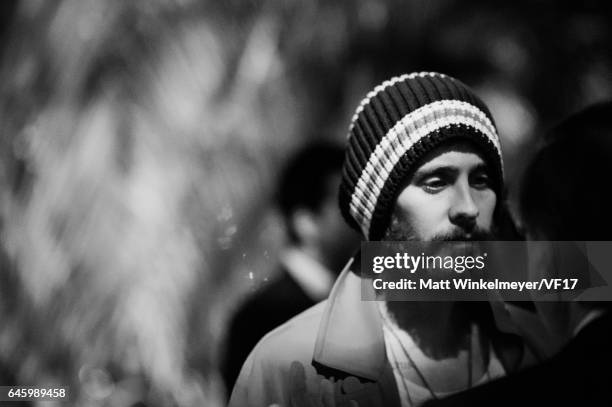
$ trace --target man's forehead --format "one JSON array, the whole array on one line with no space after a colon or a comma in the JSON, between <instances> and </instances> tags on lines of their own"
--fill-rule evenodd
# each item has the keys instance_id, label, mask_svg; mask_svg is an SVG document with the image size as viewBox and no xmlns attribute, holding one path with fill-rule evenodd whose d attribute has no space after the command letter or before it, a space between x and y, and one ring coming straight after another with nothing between
<instances>
[{"instance_id":1,"label":"man's forehead","mask_svg":"<svg viewBox=\"0 0 612 407\"><path fill-rule=\"evenodd\" d=\"M475 144L467 140L456 140L445 144L434 149L423 158L416 172L420 172L432 170L438 167L445 166L466 166L473 167L486 165L484 157L480 149L477 148Z\"/></svg>"}]
</instances>

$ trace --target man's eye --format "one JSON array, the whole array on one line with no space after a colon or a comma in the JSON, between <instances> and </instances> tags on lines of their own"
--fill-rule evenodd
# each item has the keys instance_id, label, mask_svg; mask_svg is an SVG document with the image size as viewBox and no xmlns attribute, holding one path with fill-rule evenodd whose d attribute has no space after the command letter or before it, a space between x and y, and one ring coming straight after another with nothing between
<instances>
[{"instance_id":1,"label":"man's eye","mask_svg":"<svg viewBox=\"0 0 612 407\"><path fill-rule=\"evenodd\" d=\"M476 188L477 189L483 189L490 188L491 184L490 178L489 178L488 174L482 173L478 174L475 174L472 178L470 184L471 182L472 187Z\"/></svg>"},{"instance_id":2,"label":"man's eye","mask_svg":"<svg viewBox=\"0 0 612 407\"><path fill-rule=\"evenodd\" d=\"M435 193L441 191L447 184L445 180L439 177L428 177L421 181L421 185L422 189L429 193Z\"/></svg>"}]
</instances>

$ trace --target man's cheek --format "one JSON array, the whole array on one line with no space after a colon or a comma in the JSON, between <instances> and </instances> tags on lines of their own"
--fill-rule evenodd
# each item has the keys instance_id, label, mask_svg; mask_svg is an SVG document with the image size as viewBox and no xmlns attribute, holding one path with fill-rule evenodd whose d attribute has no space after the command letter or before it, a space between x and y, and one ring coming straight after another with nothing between
<instances>
[{"instance_id":1,"label":"man's cheek","mask_svg":"<svg viewBox=\"0 0 612 407\"><path fill-rule=\"evenodd\" d=\"M484 211L483 212L480 218L481 218L479 223L481 223L480 228L488 232L490 232L492 228L493 223L494 207L492 208L488 208Z\"/></svg>"},{"instance_id":2,"label":"man's cheek","mask_svg":"<svg viewBox=\"0 0 612 407\"><path fill-rule=\"evenodd\" d=\"M494 192L489 190L483 194L480 200L479 209L479 217L477 221L479 228L485 231L490 232L492 228L493 222L493 217L495 209L496 203L496 196Z\"/></svg>"}]
</instances>

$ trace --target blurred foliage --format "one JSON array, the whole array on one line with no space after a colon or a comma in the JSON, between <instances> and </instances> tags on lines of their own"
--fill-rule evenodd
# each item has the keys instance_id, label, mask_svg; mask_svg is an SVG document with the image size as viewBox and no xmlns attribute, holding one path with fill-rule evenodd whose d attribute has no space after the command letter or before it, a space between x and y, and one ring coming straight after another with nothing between
<instances>
[{"instance_id":1,"label":"blurred foliage","mask_svg":"<svg viewBox=\"0 0 612 407\"><path fill-rule=\"evenodd\" d=\"M73 386L75 406L131 405L139 401L152 405L222 405L224 395L215 369L227 319L239 300L268 276L283 240L282 226L269 204L278 169L289 153L311 138L343 139L353 108L371 87L393 75L416 70L435 70L454 75L475 88L490 105L501 132L511 194L539 132L583 105L612 96L610 12L603 1L562 1L462 2L455 0L323 1L65 0L5 2L2 7L0 78L0 203L2 232L0 282L0 382L26 384L61 384Z\"/></svg>"}]
</instances>

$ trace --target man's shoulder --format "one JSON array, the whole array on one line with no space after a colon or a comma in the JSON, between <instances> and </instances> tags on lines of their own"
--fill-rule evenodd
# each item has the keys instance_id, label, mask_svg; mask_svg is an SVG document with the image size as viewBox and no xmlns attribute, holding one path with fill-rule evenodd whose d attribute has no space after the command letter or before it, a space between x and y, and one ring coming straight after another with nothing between
<instances>
[{"instance_id":1,"label":"man's shoulder","mask_svg":"<svg viewBox=\"0 0 612 407\"><path fill-rule=\"evenodd\" d=\"M291 367L294 362L300 362L307 370L307 376L315 377L316 373L311 367L315 344L319 326L327 301L323 301L302 312L263 337L255 347L244 364L232 393L229 406L249 406L279 404L284 405L289 405L288 383Z\"/></svg>"},{"instance_id":2,"label":"man's shoulder","mask_svg":"<svg viewBox=\"0 0 612 407\"><path fill-rule=\"evenodd\" d=\"M310 364L312 360L320 323L326 307L327 299L302 312L266 334L256 345L251 352L243 369L248 365L254 369L262 369L266 371L270 369L276 369L282 366L289 366L291 362L298 361Z\"/></svg>"},{"instance_id":3,"label":"man's shoulder","mask_svg":"<svg viewBox=\"0 0 612 407\"><path fill-rule=\"evenodd\" d=\"M325 310L327 303L327 299L307 309L289 320L264 336L254 349L253 353L256 358L265 360L278 361L282 359L301 360L305 358L311 359L314 351L314 347L321 319Z\"/></svg>"}]
</instances>

